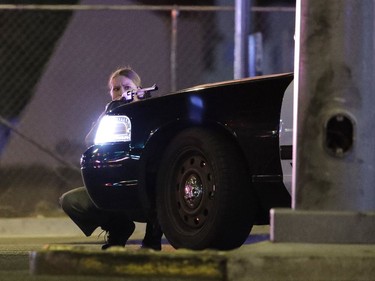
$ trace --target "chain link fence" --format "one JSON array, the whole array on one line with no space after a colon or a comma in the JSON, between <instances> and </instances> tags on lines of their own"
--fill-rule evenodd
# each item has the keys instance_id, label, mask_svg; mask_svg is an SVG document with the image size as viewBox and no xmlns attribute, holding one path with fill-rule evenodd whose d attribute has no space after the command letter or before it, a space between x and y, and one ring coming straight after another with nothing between
<instances>
[{"instance_id":1,"label":"chain link fence","mask_svg":"<svg viewBox=\"0 0 375 281\"><path fill-rule=\"evenodd\" d=\"M89 128L103 110L110 97L107 88L108 77L112 71L121 66L130 66L140 74L145 88L155 83L159 86L158 95L200 84L233 79L234 19L234 6L176 6L106 5L41 5L0 5L0 203L0 217L31 216L57 216L62 214L58 204L58 198L63 192L82 185L79 164L80 155L85 149L83 140ZM268 74L293 71L294 8L269 7L265 8L253 7L250 43L252 55L248 65L256 70L252 75Z\"/></svg>"}]
</instances>

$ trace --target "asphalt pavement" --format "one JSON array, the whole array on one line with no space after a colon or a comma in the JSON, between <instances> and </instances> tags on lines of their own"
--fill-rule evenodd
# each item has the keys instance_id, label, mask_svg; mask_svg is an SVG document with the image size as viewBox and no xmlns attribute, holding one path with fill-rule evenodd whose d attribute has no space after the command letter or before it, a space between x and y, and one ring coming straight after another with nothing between
<instances>
[{"instance_id":1,"label":"asphalt pavement","mask_svg":"<svg viewBox=\"0 0 375 281\"><path fill-rule=\"evenodd\" d=\"M103 241L99 230L90 238L84 237L76 226L67 218L34 218L0 219L0 280L129 280L185 280L220 280L224 281L275 280L375 280L375 245L308 244L302 243L274 243L269 240L269 226L255 227L245 244L238 249L230 251L216 251L212 250L194 251L183 249L174 250L164 238L162 251L140 250L139 246L144 232L144 224L138 224L127 248L114 248L108 251L101 251L100 246Z\"/></svg>"}]
</instances>

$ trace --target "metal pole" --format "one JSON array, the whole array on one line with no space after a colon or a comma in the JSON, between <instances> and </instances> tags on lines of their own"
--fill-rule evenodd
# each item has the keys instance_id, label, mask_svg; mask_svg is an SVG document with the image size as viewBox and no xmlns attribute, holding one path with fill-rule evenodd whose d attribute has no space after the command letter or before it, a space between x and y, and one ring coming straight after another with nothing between
<instances>
[{"instance_id":1,"label":"metal pole","mask_svg":"<svg viewBox=\"0 0 375 281\"><path fill-rule=\"evenodd\" d=\"M170 56L171 86L171 90L172 92L176 91L177 87L177 38L178 32L177 34L178 21L179 11L177 7L174 7L171 11L171 52Z\"/></svg>"},{"instance_id":2,"label":"metal pole","mask_svg":"<svg viewBox=\"0 0 375 281\"><path fill-rule=\"evenodd\" d=\"M375 190L373 186L375 182L375 132L373 128L375 96L375 44L374 39L375 23L374 0L355 1L351 0L298 0L297 5L297 37L295 73L295 106L294 141L293 210L275 210L271 211L272 237L273 241L332 243L375 243Z\"/></svg>"},{"instance_id":3,"label":"metal pole","mask_svg":"<svg viewBox=\"0 0 375 281\"><path fill-rule=\"evenodd\" d=\"M235 36L234 40L235 44L234 51L234 79L238 79L243 78L248 76L248 42L249 30L250 14L251 0L235 0Z\"/></svg>"}]
</instances>

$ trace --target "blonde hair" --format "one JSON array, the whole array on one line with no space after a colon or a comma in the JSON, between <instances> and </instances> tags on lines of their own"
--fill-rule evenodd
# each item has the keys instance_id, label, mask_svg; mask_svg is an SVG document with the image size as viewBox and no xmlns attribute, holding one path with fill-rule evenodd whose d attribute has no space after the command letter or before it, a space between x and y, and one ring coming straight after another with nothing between
<instances>
[{"instance_id":1,"label":"blonde hair","mask_svg":"<svg viewBox=\"0 0 375 281\"><path fill-rule=\"evenodd\" d=\"M129 67L122 67L113 72L110 76L108 83L109 88L111 88L111 82L115 77L119 76L123 76L133 81L133 82L137 87L141 87L141 79L139 75L132 69Z\"/></svg>"}]
</instances>

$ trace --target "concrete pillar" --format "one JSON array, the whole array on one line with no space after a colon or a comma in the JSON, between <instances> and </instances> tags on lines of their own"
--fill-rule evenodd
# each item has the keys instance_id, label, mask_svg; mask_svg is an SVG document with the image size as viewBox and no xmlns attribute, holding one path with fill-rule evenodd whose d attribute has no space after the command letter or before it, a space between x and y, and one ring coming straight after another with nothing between
<instances>
[{"instance_id":1,"label":"concrete pillar","mask_svg":"<svg viewBox=\"0 0 375 281\"><path fill-rule=\"evenodd\" d=\"M295 88L294 113L294 160L292 206L291 210L276 209L271 211L271 240L279 242L352 243L375 243L375 64L375 14L375 0L313 0L297 0L296 29Z\"/></svg>"}]
</instances>

